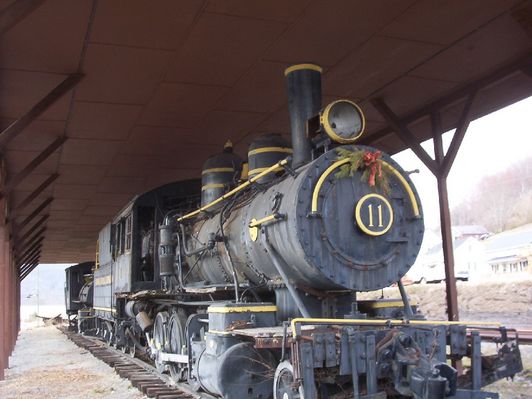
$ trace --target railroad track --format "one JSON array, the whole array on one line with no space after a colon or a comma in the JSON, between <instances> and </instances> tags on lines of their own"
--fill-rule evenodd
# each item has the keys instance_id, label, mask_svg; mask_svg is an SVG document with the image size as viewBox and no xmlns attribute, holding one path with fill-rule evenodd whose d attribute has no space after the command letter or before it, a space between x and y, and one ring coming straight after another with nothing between
<instances>
[{"instance_id":1,"label":"railroad track","mask_svg":"<svg viewBox=\"0 0 532 399\"><path fill-rule=\"evenodd\" d=\"M73 342L78 346L90 352L97 358L112 367L120 377L128 379L134 387L150 398L163 399L215 399L209 395L199 394L180 384L173 384L169 377L160 373L153 367L139 359L134 358L119 351L109 346L99 339L92 337L82 336L73 331L63 326L58 326L58 329L62 332Z\"/></svg>"},{"instance_id":2,"label":"railroad track","mask_svg":"<svg viewBox=\"0 0 532 399\"><path fill-rule=\"evenodd\" d=\"M532 329L521 329L515 331L518 335L518 341L520 345L532 345ZM481 338L490 339L498 338L501 334L497 331L481 331L480 334ZM514 330L510 329L508 333L510 337L514 337Z\"/></svg>"}]
</instances>

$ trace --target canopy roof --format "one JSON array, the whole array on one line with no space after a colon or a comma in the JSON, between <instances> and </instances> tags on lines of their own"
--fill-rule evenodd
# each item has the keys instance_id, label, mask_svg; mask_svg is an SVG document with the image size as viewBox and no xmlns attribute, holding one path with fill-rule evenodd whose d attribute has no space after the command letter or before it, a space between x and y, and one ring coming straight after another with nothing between
<instances>
[{"instance_id":1,"label":"canopy roof","mask_svg":"<svg viewBox=\"0 0 532 399\"><path fill-rule=\"evenodd\" d=\"M426 0L338 1L280 0L254 1L242 0L182 1L0 0L2 40L0 110L2 129L21 119L44 97L51 104L44 112L27 115L32 122L2 143L5 179L3 195L7 198L13 235L19 242L45 214L50 216L40 226L46 226L39 262L75 262L93 259L98 230L134 195L170 181L198 177L205 157L219 150L228 137L236 144L236 151L244 156L248 143L260 133L275 132L290 135L283 70L292 63L311 62L323 65L324 103L345 96L359 101L368 119L364 141L394 154L405 147L370 101L380 97L404 122L411 122L411 129L417 141L431 137L430 124L424 113L441 108L444 128L453 128L465 97L471 90L479 90L472 107L474 117L482 116L532 94L531 64L529 56L532 49L531 6L528 1L488 0ZM46 96L64 80L65 95ZM46 187L30 202L20 203L43 183ZM50 154L43 162L32 162L46 148ZM67 137L66 141L53 142L59 137Z\"/></svg>"}]
</instances>

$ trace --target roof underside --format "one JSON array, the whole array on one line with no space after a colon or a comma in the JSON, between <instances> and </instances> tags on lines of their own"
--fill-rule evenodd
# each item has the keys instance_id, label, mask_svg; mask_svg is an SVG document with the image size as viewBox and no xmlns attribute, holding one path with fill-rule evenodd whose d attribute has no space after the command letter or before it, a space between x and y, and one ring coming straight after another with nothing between
<instances>
[{"instance_id":1,"label":"roof underside","mask_svg":"<svg viewBox=\"0 0 532 399\"><path fill-rule=\"evenodd\" d=\"M394 154L405 147L369 101L380 96L398 116L405 116L475 81L509 63L532 53L531 4L525 1L493 0L448 0L342 1L276 0L260 1L238 0L136 1L47 0L3 35L1 66L0 119L3 128L18 120L71 73L82 72L85 77L5 146L3 154L8 183L60 135L69 139L16 186L9 195L9 206L12 210L53 173L60 176L26 207L12 215L19 224L49 196L54 199L40 214L49 214L39 262L75 262L93 259L98 230L134 195L171 181L197 177L205 157L219 150L228 137L236 144L236 151L243 156L251 139L264 132L289 133L283 69L292 63L313 62L324 66L323 83L324 103L343 96L358 100L368 119L366 141ZM532 95L530 68L511 73L480 91L472 108L475 118ZM462 99L458 99L441 111L444 127L452 127L460 112ZM427 118L410 125L418 140L431 136ZM14 225L15 237L22 235L27 227ZM6 10L12 1L0 1L0 9Z\"/></svg>"}]
</instances>

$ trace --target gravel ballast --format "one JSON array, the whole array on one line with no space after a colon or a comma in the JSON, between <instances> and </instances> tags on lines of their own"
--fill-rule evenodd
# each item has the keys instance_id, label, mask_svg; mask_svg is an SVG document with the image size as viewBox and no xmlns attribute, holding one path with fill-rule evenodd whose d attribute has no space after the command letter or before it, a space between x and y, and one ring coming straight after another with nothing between
<instances>
[{"instance_id":1,"label":"gravel ballast","mask_svg":"<svg viewBox=\"0 0 532 399\"><path fill-rule=\"evenodd\" d=\"M117 399L128 398L146 398L143 394L131 385L129 381L121 378L116 374L113 369L73 343L54 326L36 326L21 331L13 354L10 360L10 367L6 372L5 381L0 381L0 398L6 399L35 398L73 398L113 398Z\"/></svg>"}]
</instances>

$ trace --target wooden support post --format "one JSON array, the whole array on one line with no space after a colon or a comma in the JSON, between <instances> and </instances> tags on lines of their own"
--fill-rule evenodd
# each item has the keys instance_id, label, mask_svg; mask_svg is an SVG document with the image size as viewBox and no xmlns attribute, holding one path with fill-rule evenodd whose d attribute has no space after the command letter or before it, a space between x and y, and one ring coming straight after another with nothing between
<instances>
[{"instance_id":1,"label":"wooden support post","mask_svg":"<svg viewBox=\"0 0 532 399\"><path fill-rule=\"evenodd\" d=\"M10 140L22 132L25 128L65 94L73 88L83 78L83 74L72 74L67 77L49 93L44 97L22 117L15 121L0 133L0 147L4 147Z\"/></svg>"},{"instance_id":2,"label":"wooden support post","mask_svg":"<svg viewBox=\"0 0 532 399\"><path fill-rule=\"evenodd\" d=\"M456 282L454 268L453 240L451 228L451 219L448 196L447 181L448 175L471 120L471 111L473 102L479 87L474 87L469 92L461 94L466 97L464 108L458 122L448 153L444 154L442 139L443 130L439 110L435 108L428 108L422 113L414 114L415 118L411 115L400 119L381 98L372 99L372 104L388 122L389 126L397 135L418 157L436 177L438 186L441 230L442 238L442 247L444 259L446 280L446 298L448 318L451 321L458 321L459 317ZM421 118L429 114L431 119L432 133L434 145L435 159L431 158L421 146L407 127L408 123Z\"/></svg>"},{"instance_id":3,"label":"wooden support post","mask_svg":"<svg viewBox=\"0 0 532 399\"><path fill-rule=\"evenodd\" d=\"M4 250L3 239L4 241L3 233L4 229L0 226L0 380L4 380L4 371L8 366L8 355L5 349L4 343L6 340L6 329L7 321L6 317L7 311L7 305L5 293L8 281L7 272L7 266L3 254Z\"/></svg>"},{"instance_id":4,"label":"wooden support post","mask_svg":"<svg viewBox=\"0 0 532 399\"><path fill-rule=\"evenodd\" d=\"M50 176L29 195L14 209L14 213L15 212L22 210L38 196L52 183L59 177L59 174L55 173Z\"/></svg>"},{"instance_id":5,"label":"wooden support post","mask_svg":"<svg viewBox=\"0 0 532 399\"><path fill-rule=\"evenodd\" d=\"M12 178L8 180L2 189L0 193L0 199L10 194L11 191L25 178L31 173L68 139L64 136L63 137L59 137L46 148L20 172Z\"/></svg>"},{"instance_id":6,"label":"wooden support post","mask_svg":"<svg viewBox=\"0 0 532 399\"><path fill-rule=\"evenodd\" d=\"M22 221L19 225L20 227L24 227L43 211L53 200L53 197L48 197L50 198L45 199L35 210Z\"/></svg>"},{"instance_id":7,"label":"wooden support post","mask_svg":"<svg viewBox=\"0 0 532 399\"><path fill-rule=\"evenodd\" d=\"M9 257L7 252L8 245L5 228L1 226L0 231L0 260L2 264L3 272L3 281L4 279L3 289L0 293L0 299L3 303L3 315L2 313L3 322L1 328L2 338L0 345L2 345L3 357L3 368L9 368L9 357L11 353L11 305L10 301L11 297L10 290L12 285Z\"/></svg>"},{"instance_id":8,"label":"wooden support post","mask_svg":"<svg viewBox=\"0 0 532 399\"><path fill-rule=\"evenodd\" d=\"M439 173L436 175L439 197L440 219L440 223L442 239L442 247L444 260L446 281L446 298L448 321L458 321L459 319L456 282L454 264L453 239L452 235L450 210L449 206L446 175ZM438 166L442 167L444 160L444 155L440 114L435 111L431 116L432 128L435 156Z\"/></svg>"},{"instance_id":9,"label":"wooden support post","mask_svg":"<svg viewBox=\"0 0 532 399\"><path fill-rule=\"evenodd\" d=\"M17 24L41 5L45 0L16 0L11 2L6 8L4 8L0 14L0 35L4 34Z\"/></svg>"}]
</instances>

